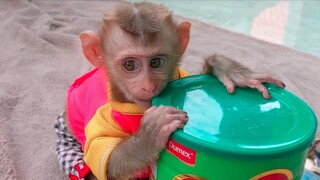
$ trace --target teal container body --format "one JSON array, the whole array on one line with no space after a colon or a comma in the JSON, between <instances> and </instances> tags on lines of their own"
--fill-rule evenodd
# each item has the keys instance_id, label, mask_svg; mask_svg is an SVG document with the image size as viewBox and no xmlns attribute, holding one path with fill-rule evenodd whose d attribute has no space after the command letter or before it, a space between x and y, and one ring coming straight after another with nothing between
<instances>
[{"instance_id":1,"label":"teal container body","mask_svg":"<svg viewBox=\"0 0 320 180\"><path fill-rule=\"evenodd\" d=\"M228 94L224 86L214 75L196 75L176 80L169 84L163 92L153 99L153 105L161 105L172 106L188 112L189 120L183 129L178 130L172 134L166 148L161 154L156 167L153 171L155 178L160 180L177 179L189 180L194 179L254 179L258 180L277 179L301 179L307 154L308 147L312 144L316 133L317 121L313 112L307 104L296 96L286 90L270 84L265 84L271 95L271 99L264 99L256 89L244 88L236 88L235 94Z\"/></svg>"}]
</instances>

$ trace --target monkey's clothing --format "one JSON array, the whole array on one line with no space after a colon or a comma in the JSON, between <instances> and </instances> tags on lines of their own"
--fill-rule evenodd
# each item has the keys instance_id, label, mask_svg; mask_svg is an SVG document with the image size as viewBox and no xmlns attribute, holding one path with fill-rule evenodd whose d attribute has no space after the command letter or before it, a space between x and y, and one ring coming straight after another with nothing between
<instances>
[{"instance_id":1,"label":"monkey's clothing","mask_svg":"<svg viewBox=\"0 0 320 180\"><path fill-rule=\"evenodd\" d=\"M96 68L77 79L76 79L69 89L67 99L67 112L69 128L74 136L74 138L68 136L67 131L64 130L58 117L56 125L56 129L59 139L57 145L57 151L60 162L72 180L73 176L72 170L84 177L90 171L86 164L88 164L91 170L98 179L107 179L106 173L109 155L115 146L123 139L133 134L138 130L144 111L145 110L132 103L123 103L112 101L111 94L107 93L108 80L102 69ZM141 172L136 172L140 175L134 177L141 178L146 178L150 176L150 166ZM188 73L180 69L175 74L175 79L187 76ZM83 155L80 150L84 150L85 160L86 163L83 162ZM75 143L75 139L80 143ZM73 156L75 158L69 158ZM68 166L68 170L65 166Z\"/></svg>"}]
</instances>

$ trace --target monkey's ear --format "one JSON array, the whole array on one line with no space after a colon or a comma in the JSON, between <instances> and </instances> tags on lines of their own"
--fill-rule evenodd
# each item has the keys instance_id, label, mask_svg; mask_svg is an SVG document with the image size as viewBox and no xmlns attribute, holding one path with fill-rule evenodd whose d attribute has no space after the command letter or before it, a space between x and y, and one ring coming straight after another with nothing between
<instances>
[{"instance_id":1,"label":"monkey's ear","mask_svg":"<svg viewBox=\"0 0 320 180\"><path fill-rule=\"evenodd\" d=\"M91 64L97 67L101 67L103 64L102 56L100 48L100 40L98 36L95 32L91 31L88 30L88 31L81 32L79 36L81 40L82 44L82 49L85 56Z\"/></svg>"},{"instance_id":2,"label":"monkey's ear","mask_svg":"<svg viewBox=\"0 0 320 180\"><path fill-rule=\"evenodd\" d=\"M184 21L186 22L182 22L178 24L177 29L178 34L178 38L181 48L181 53L182 55L185 51L188 45L190 38L190 33L191 23Z\"/></svg>"}]
</instances>

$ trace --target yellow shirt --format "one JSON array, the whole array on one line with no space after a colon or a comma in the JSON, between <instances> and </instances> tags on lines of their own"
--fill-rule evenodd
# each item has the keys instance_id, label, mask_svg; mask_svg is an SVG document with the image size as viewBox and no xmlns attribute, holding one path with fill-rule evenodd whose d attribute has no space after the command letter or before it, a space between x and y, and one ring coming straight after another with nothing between
<instances>
[{"instance_id":1,"label":"yellow shirt","mask_svg":"<svg viewBox=\"0 0 320 180\"><path fill-rule=\"evenodd\" d=\"M107 180L107 170L108 160L111 153L115 146L123 139L131 135L126 133L115 121L112 115L112 110L115 110L124 114L128 114L143 115L144 109L132 103L123 103L112 101L110 97L110 101L105 105L99 108L93 117L87 125L85 129L86 138L86 142L84 150L84 158L86 163L90 168L94 175L99 179L103 179ZM187 76L188 73L180 69L177 71L175 79Z\"/></svg>"}]
</instances>

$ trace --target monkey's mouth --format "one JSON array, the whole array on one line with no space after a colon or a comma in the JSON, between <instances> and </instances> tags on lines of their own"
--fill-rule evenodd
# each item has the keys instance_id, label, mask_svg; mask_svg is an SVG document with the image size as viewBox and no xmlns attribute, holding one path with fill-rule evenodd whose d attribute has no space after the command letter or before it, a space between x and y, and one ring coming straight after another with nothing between
<instances>
[{"instance_id":1,"label":"monkey's mouth","mask_svg":"<svg viewBox=\"0 0 320 180\"><path fill-rule=\"evenodd\" d=\"M160 93L160 91L158 90L152 93L146 93L142 95L140 93L139 96L136 96L135 99L139 101L150 101L150 103L152 99Z\"/></svg>"}]
</instances>

